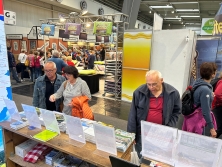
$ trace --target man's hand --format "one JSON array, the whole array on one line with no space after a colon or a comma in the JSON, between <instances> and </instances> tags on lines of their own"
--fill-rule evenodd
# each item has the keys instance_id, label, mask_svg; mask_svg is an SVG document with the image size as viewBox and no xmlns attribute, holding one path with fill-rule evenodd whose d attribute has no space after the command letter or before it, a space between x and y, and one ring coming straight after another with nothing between
<instances>
[{"instance_id":1,"label":"man's hand","mask_svg":"<svg viewBox=\"0 0 222 167\"><path fill-rule=\"evenodd\" d=\"M210 129L211 138L212 137L216 138L217 134L214 128Z\"/></svg>"},{"instance_id":2,"label":"man's hand","mask_svg":"<svg viewBox=\"0 0 222 167\"><path fill-rule=\"evenodd\" d=\"M56 100L54 95L51 95L49 98L50 103L51 102L55 102Z\"/></svg>"}]
</instances>

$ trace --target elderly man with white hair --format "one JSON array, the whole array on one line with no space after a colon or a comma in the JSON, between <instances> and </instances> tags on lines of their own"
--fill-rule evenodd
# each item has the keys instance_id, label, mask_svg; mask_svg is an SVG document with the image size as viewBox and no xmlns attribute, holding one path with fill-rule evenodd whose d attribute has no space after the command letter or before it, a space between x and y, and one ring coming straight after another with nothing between
<instances>
[{"instance_id":1,"label":"elderly man with white hair","mask_svg":"<svg viewBox=\"0 0 222 167\"><path fill-rule=\"evenodd\" d=\"M66 65L67 67L67 65L63 60L59 58L59 52L56 50L54 50L52 56L52 58L49 58L48 61L51 61L55 63L57 68L57 69L56 73L61 75L62 73L62 67L63 69Z\"/></svg>"},{"instance_id":2,"label":"elderly man with white hair","mask_svg":"<svg viewBox=\"0 0 222 167\"><path fill-rule=\"evenodd\" d=\"M136 134L135 144L136 143L135 147L139 157L142 158L140 153L142 149L141 144L141 120L146 121L154 123L168 126L175 127L179 117L181 113L181 102L179 92L172 86L164 82L162 76L160 72L155 70L151 70L146 73L146 84L141 85L140 87L135 90L133 94L133 98L129 115L128 120L127 131Z\"/></svg>"}]
</instances>

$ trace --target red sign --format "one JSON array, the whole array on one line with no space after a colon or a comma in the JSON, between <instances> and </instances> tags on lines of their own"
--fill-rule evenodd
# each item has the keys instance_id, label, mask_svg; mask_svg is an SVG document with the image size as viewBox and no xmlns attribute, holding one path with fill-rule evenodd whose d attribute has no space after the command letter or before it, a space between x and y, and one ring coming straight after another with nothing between
<instances>
[{"instance_id":1,"label":"red sign","mask_svg":"<svg viewBox=\"0 0 222 167\"><path fill-rule=\"evenodd\" d=\"M0 0L0 15L4 15L3 8L3 0Z\"/></svg>"}]
</instances>

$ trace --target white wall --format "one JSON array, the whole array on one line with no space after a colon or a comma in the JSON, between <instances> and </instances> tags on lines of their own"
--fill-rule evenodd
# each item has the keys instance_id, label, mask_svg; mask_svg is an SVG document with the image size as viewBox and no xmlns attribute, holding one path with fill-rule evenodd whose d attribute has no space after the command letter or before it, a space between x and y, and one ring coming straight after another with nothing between
<instances>
[{"instance_id":1,"label":"white wall","mask_svg":"<svg viewBox=\"0 0 222 167\"><path fill-rule=\"evenodd\" d=\"M18 2L13 0L5 0L3 1L4 5L4 9L16 12L16 26L13 26L5 25L5 28L6 34L22 34L26 36L29 32L31 30L32 26L40 26L41 24L42 23L38 20L41 19L54 18L58 18L58 13L62 13L67 12L64 14L69 14L70 12L70 7L75 8L75 11L80 9L80 1L82 0L63 0L61 4L49 1L46 3L54 3L54 5L53 6L49 4L45 5L44 8L22 2ZM88 12L92 14L98 15L98 8L103 7L105 15L106 14L110 14L119 13L119 12L91 0L86 0L88 5ZM144 23L140 21L137 21L136 24L137 26L139 22L141 26L140 29L142 29L145 24L148 29L149 25ZM33 4L34 4L38 1L34 0L27 1ZM40 0L38 3L42 3L46 1L44 0ZM60 7L64 8L60 10L59 7ZM66 12L63 10L67 8ZM56 10L51 10L54 8Z\"/></svg>"},{"instance_id":2,"label":"white wall","mask_svg":"<svg viewBox=\"0 0 222 167\"><path fill-rule=\"evenodd\" d=\"M192 25L184 25L186 26L182 25L172 25L172 23L169 27L169 24L164 24L163 27L163 29L189 29L196 32L197 35L200 35L201 28L200 25L194 25L196 26Z\"/></svg>"}]
</instances>

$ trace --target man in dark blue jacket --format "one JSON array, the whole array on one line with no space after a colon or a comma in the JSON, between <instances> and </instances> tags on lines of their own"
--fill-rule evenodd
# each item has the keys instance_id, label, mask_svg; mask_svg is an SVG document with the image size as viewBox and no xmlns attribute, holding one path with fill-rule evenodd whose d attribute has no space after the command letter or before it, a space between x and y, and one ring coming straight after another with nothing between
<instances>
[{"instance_id":1,"label":"man in dark blue jacket","mask_svg":"<svg viewBox=\"0 0 222 167\"><path fill-rule=\"evenodd\" d=\"M181 102L179 92L172 86L168 84L163 82L163 79L161 74L159 71L151 70L146 73L146 84L142 85L134 91L133 98L130 111L128 120L127 131L136 134L136 140L135 138L136 145L135 147L138 154L139 158L142 158L140 153L142 149L141 144L141 120L155 123L172 127L175 127L179 117L181 113Z\"/></svg>"},{"instance_id":2,"label":"man in dark blue jacket","mask_svg":"<svg viewBox=\"0 0 222 167\"><path fill-rule=\"evenodd\" d=\"M53 54L52 58L49 58L48 61L51 61L55 63L57 68L57 69L56 73L62 75L62 67L63 69L66 65L67 67L67 65L63 60L59 58L59 52L56 50L54 50L52 56Z\"/></svg>"},{"instance_id":3,"label":"man in dark blue jacket","mask_svg":"<svg viewBox=\"0 0 222 167\"><path fill-rule=\"evenodd\" d=\"M13 79L15 79L17 83L21 83L21 82L18 77L16 70L16 64L14 56L12 52L11 51L11 47L7 47L8 61L8 62L10 73L12 72Z\"/></svg>"}]
</instances>

